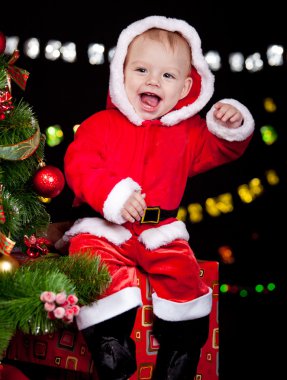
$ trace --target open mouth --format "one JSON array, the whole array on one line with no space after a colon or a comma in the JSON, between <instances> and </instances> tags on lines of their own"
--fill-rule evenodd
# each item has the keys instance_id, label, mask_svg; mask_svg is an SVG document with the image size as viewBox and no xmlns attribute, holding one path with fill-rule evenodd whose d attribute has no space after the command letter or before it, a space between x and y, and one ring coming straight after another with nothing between
<instances>
[{"instance_id":1,"label":"open mouth","mask_svg":"<svg viewBox=\"0 0 287 380\"><path fill-rule=\"evenodd\" d=\"M152 93L143 93L140 95L141 101L144 105L150 107L148 108L153 108L157 107L161 99L160 97Z\"/></svg>"}]
</instances>

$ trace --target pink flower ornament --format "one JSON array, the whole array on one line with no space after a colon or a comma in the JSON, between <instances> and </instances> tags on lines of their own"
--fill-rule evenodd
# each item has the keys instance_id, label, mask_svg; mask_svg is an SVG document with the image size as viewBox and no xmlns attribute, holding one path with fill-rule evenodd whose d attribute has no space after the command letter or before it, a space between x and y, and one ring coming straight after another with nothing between
<instances>
[{"instance_id":1,"label":"pink flower ornament","mask_svg":"<svg viewBox=\"0 0 287 380\"><path fill-rule=\"evenodd\" d=\"M67 296L65 292L61 292L56 294L48 291L43 291L40 296L40 300L44 303L44 308L47 312L48 319L60 319L64 322L68 324L72 322L74 317L75 316L79 315L80 308L77 304L78 300L77 296L73 294Z\"/></svg>"},{"instance_id":2,"label":"pink flower ornament","mask_svg":"<svg viewBox=\"0 0 287 380\"><path fill-rule=\"evenodd\" d=\"M74 295L72 294L67 297L67 301L68 301L70 305L74 305L78 302L78 298Z\"/></svg>"},{"instance_id":3,"label":"pink flower ornament","mask_svg":"<svg viewBox=\"0 0 287 380\"><path fill-rule=\"evenodd\" d=\"M67 299L67 296L65 292L61 292L56 295L56 299L55 300L58 305L61 305L65 303Z\"/></svg>"},{"instance_id":4,"label":"pink flower ornament","mask_svg":"<svg viewBox=\"0 0 287 380\"><path fill-rule=\"evenodd\" d=\"M58 319L63 319L63 318L65 315L65 308L61 307L56 307L53 312L55 317Z\"/></svg>"},{"instance_id":5,"label":"pink flower ornament","mask_svg":"<svg viewBox=\"0 0 287 380\"><path fill-rule=\"evenodd\" d=\"M53 303L47 302L45 302L44 305L44 309L48 312L50 312L54 310L56 306L54 302Z\"/></svg>"},{"instance_id":6,"label":"pink flower ornament","mask_svg":"<svg viewBox=\"0 0 287 380\"><path fill-rule=\"evenodd\" d=\"M45 291L41 293L40 298L42 302L50 302L50 303L54 302L56 298L56 294L53 292L47 291Z\"/></svg>"}]
</instances>

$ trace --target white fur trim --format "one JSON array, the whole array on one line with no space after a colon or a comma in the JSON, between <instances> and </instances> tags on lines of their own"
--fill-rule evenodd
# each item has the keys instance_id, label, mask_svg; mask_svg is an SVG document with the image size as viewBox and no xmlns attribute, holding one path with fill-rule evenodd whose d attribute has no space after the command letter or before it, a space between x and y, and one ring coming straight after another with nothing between
<instances>
[{"instance_id":1,"label":"white fur trim","mask_svg":"<svg viewBox=\"0 0 287 380\"><path fill-rule=\"evenodd\" d=\"M162 16L150 16L141 20L134 22L121 32L118 40L116 49L110 67L110 81L109 86L111 99L114 105L135 125L141 125L143 121L135 112L127 97L124 86L124 80L123 67L127 52L128 46L135 37L149 29L155 27L171 31L177 31L183 35L191 47L192 53L192 64L196 69L201 78L201 89L199 97L194 103L179 110L173 111L162 117L161 121L163 125L170 126L174 125L194 115L204 107L210 99L213 94L214 88L214 77L210 70L206 60L202 52L201 41L196 30L185 21L173 18L169 18Z\"/></svg>"},{"instance_id":2,"label":"white fur trim","mask_svg":"<svg viewBox=\"0 0 287 380\"><path fill-rule=\"evenodd\" d=\"M131 233L125 227L110 223L103 219L95 217L87 218L78 219L70 229L63 234L62 240L65 242L69 241L72 236L83 233L89 233L96 236L100 237L104 237L111 242L116 245L120 245L131 238Z\"/></svg>"},{"instance_id":3,"label":"white fur trim","mask_svg":"<svg viewBox=\"0 0 287 380\"><path fill-rule=\"evenodd\" d=\"M176 239L183 239L187 241L189 240L189 235L186 228L185 224L181 221L178 221L168 224L153 228L148 229L141 233L139 237L139 241L144 244L146 248L152 250L164 245L166 245Z\"/></svg>"},{"instance_id":4,"label":"white fur trim","mask_svg":"<svg viewBox=\"0 0 287 380\"><path fill-rule=\"evenodd\" d=\"M209 288L209 292L202 296L191 301L182 303L171 301L158 297L156 293L152 293L153 307L153 311L156 316L164 320L171 321L180 321L191 320L203 317L210 314L212 307L212 290L213 289Z\"/></svg>"},{"instance_id":5,"label":"white fur trim","mask_svg":"<svg viewBox=\"0 0 287 380\"><path fill-rule=\"evenodd\" d=\"M138 307L142 305L141 291L139 287L130 287L121 290L118 292L104 298L96 301L90 305L85 306L81 307L79 315L76 318L76 322L79 329L80 330L84 329L93 325L99 323L123 313L133 308Z\"/></svg>"},{"instance_id":6,"label":"white fur trim","mask_svg":"<svg viewBox=\"0 0 287 380\"><path fill-rule=\"evenodd\" d=\"M104 217L108 220L117 224L122 224L126 222L123 218L120 213L123 206L126 201L131 194L135 191L141 190L141 186L130 178L125 178L127 179L122 180L116 184L108 196L104 203L103 210Z\"/></svg>"},{"instance_id":7,"label":"white fur trim","mask_svg":"<svg viewBox=\"0 0 287 380\"><path fill-rule=\"evenodd\" d=\"M214 111L214 106L209 110L206 116L206 120L208 129L215 135L219 137L228 141L242 141L249 137L253 133L255 124L252 116L248 109L244 105L238 101L234 99L224 99L219 102L230 104L237 108L242 113L244 120L243 124L237 128L228 128L222 125L215 119L213 115Z\"/></svg>"}]
</instances>

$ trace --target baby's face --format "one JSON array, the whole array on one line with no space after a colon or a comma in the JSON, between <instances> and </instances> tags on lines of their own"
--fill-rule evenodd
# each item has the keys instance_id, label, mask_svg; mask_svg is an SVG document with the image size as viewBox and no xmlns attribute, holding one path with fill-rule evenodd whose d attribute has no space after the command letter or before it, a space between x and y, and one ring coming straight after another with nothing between
<instances>
[{"instance_id":1,"label":"baby's face","mask_svg":"<svg viewBox=\"0 0 287 380\"><path fill-rule=\"evenodd\" d=\"M171 110L177 103L181 99L187 95L192 85L192 79L188 76L190 69L190 53L183 42L179 41L179 43L173 48L163 41L151 39L147 36L138 36L129 46L124 68L125 88L129 100L137 114L144 120L150 120L159 118Z\"/></svg>"}]
</instances>

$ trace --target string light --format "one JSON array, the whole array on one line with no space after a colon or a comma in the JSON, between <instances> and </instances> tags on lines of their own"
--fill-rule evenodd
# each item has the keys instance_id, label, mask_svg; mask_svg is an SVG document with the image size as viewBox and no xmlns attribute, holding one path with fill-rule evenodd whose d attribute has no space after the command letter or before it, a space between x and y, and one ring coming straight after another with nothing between
<instances>
[{"instance_id":1,"label":"string light","mask_svg":"<svg viewBox=\"0 0 287 380\"><path fill-rule=\"evenodd\" d=\"M252 295L269 295L273 293L277 288L274 282L270 282L265 285L261 284L255 284L255 286L244 286L236 284L232 284L222 283L219 288L221 294L224 295L228 295L226 294L233 295L238 295L243 298L245 298Z\"/></svg>"},{"instance_id":2,"label":"string light","mask_svg":"<svg viewBox=\"0 0 287 380\"><path fill-rule=\"evenodd\" d=\"M215 71L219 70L222 66L221 62L221 58L219 52L215 51L209 51L205 56L205 58L208 64L211 69L211 70Z\"/></svg>"},{"instance_id":3,"label":"string light","mask_svg":"<svg viewBox=\"0 0 287 380\"><path fill-rule=\"evenodd\" d=\"M88 47L88 55L89 63L93 65L99 65L104 63L104 53L105 49L104 45L95 43L96 44L90 44Z\"/></svg>"},{"instance_id":4,"label":"string light","mask_svg":"<svg viewBox=\"0 0 287 380\"><path fill-rule=\"evenodd\" d=\"M189 203L185 209L184 205L180 207L177 217L179 220L186 221L188 220L193 223L198 223L204 220L204 211L211 217L219 217L220 215L229 213L234 211L233 201L233 197L232 193L224 193L212 198L210 197L206 199L203 206L199 203ZM249 204L264 193L265 189L260 178L255 177L246 184L242 184L238 186L237 193L240 199L244 203ZM278 174L274 169L270 169L265 172L266 181L271 186L279 185L280 180Z\"/></svg>"},{"instance_id":5,"label":"string light","mask_svg":"<svg viewBox=\"0 0 287 380\"><path fill-rule=\"evenodd\" d=\"M24 45L24 52L29 58L34 59L38 58L40 54L40 44L38 39L34 38L31 38L27 40Z\"/></svg>"},{"instance_id":6,"label":"string light","mask_svg":"<svg viewBox=\"0 0 287 380\"><path fill-rule=\"evenodd\" d=\"M277 110L277 106L275 102L272 97L268 97L263 100L263 104L265 111L269 113L273 113Z\"/></svg>"},{"instance_id":7,"label":"string light","mask_svg":"<svg viewBox=\"0 0 287 380\"><path fill-rule=\"evenodd\" d=\"M245 61L245 66L248 71L253 72L261 71L263 68L263 61L261 57L260 53L256 52L255 53L247 57Z\"/></svg>"},{"instance_id":8,"label":"string light","mask_svg":"<svg viewBox=\"0 0 287 380\"><path fill-rule=\"evenodd\" d=\"M64 134L60 125L52 125L54 126L49 126L46 130L46 140L47 144L49 147L53 147L58 145L62 142L64 138Z\"/></svg>"},{"instance_id":9,"label":"string light","mask_svg":"<svg viewBox=\"0 0 287 380\"><path fill-rule=\"evenodd\" d=\"M265 125L260 128L260 129L262 140L266 145L271 145L277 140L278 136L276 129L269 125Z\"/></svg>"},{"instance_id":10,"label":"string light","mask_svg":"<svg viewBox=\"0 0 287 380\"><path fill-rule=\"evenodd\" d=\"M233 264L235 260L233 252L231 248L232 247L226 246L221 246L220 248L219 246L218 252L221 258L221 261L225 264Z\"/></svg>"},{"instance_id":11,"label":"string light","mask_svg":"<svg viewBox=\"0 0 287 380\"><path fill-rule=\"evenodd\" d=\"M219 216L219 215L229 213L233 211L233 202L231 193L223 193L225 194L220 194L219 196L212 198L207 198L206 202L205 203L207 213L214 217Z\"/></svg>"},{"instance_id":12,"label":"string light","mask_svg":"<svg viewBox=\"0 0 287 380\"><path fill-rule=\"evenodd\" d=\"M243 54L239 52L236 52L229 55L229 63L231 71L235 72L239 72L243 70L244 68L244 58Z\"/></svg>"},{"instance_id":13,"label":"string light","mask_svg":"<svg viewBox=\"0 0 287 380\"><path fill-rule=\"evenodd\" d=\"M189 214L189 220L194 223L196 223L202 221L203 217L203 207L198 203L192 203L194 204L189 204L187 209Z\"/></svg>"},{"instance_id":14,"label":"string light","mask_svg":"<svg viewBox=\"0 0 287 380\"><path fill-rule=\"evenodd\" d=\"M268 183L268 184L272 186L277 185L279 184L280 180L275 170L271 169L265 172L266 179Z\"/></svg>"},{"instance_id":15,"label":"string light","mask_svg":"<svg viewBox=\"0 0 287 380\"><path fill-rule=\"evenodd\" d=\"M241 291L240 289L239 295L243 298L247 297L248 295L248 291L246 289L242 289Z\"/></svg>"},{"instance_id":16,"label":"string light","mask_svg":"<svg viewBox=\"0 0 287 380\"><path fill-rule=\"evenodd\" d=\"M257 284L255 287L255 291L258 293L262 293L264 290L264 286L261 284Z\"/></svg>"},{"instance_id":17,"label":"string light","mask_svg":"<svg viewBox=\"0 0 287 380\"><path fill-rule=\"evenodd\" d=\"M276 286L275 283L268 283L266 287L270 292L275 290Z\"/></svg>"},{"instance_id":18,"label":"string light","mask_svg":"<svg viewBox=\"0 0 287 380\"><path fill-rule=\"evenodd\" d=\"M53 61L57 60L61 55L60 50L60 49L62 45L60 41L56 40L49 40L45 48L45 55L46 59Z\"/></svg>"},{"instance_id":19,"label":"string light","mask_svg":"<svg viewBox=\"0 0 287 380\"><path fill-rule=\"evenodd\" d=\"M279 45L272 45L268 47L267 52L267 59L270 66L279 66L283 65L283 58L284 50L283 46Z\"/></svg>"},{"instance_id":20,"label":"string light","mask_svg":"<svg viewBox=\"0 0 287 380\"><path fill-rule=\"evenodd\" d=\"M259 52L255 52L245 58L242 52L233 52L229 54L228 63L232 72L240 72L245 69L250 72L254 72L261 71L264 67L264 62ZM44 48L46 59L54 61L60 58L67 62L75 62L77 58L77 45L73 42L67 42L63 43L58 40L49 40ZM88 45L87 52L88 60L91 65L100 65L105 63L104 53L107 49L107 61L110 62L114 54L115 47L108 49L101 43L92 43ZM271 66L282 66L284 62L284 46L274 44L269 46L266 50L266 57L267 63ZM40 39L34 38L30 38L23 42L23 46L24 54L30 58L33 59L39 56L40 48ZM211 70L218 71L222 66L222 61L220 53L215 50L211 50L205 53L205 58ZM18 36L6 36L6 44L5 53L11 55L16 49L20 50L19 47L20 40Z\"/></svg>"},{"instance_id":21,"label":"string light","mask_svg":"<svg viewBox=\"0 0 287 380\"><path fill-rule=\"evenodd\" d=\"M71 63L76 61L77 59L76 47L75 43L71 42L66 42L68 43L63 44L60 50L61 55L64 61L69 62Z\"/></svg>"}]
</instances>

